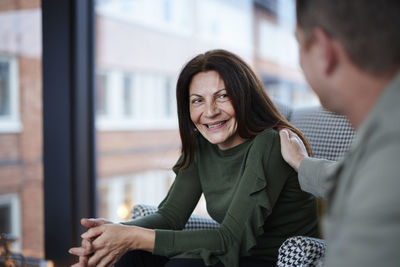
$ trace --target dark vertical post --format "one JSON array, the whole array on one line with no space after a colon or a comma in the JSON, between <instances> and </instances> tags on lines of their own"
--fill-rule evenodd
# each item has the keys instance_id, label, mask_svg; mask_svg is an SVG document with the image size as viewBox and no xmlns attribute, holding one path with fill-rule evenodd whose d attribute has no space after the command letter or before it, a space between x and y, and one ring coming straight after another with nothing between
<instances>
[{"instance_id":1,"label":"dark vertical post","mask_svg":"<svg viewBox=\"0 0 400 267\"><path fill-rule=\"evenodd\" d=\"M79 245L82 229L79 223L81 217L95 217L95 138L94 115L94 74L94 0L42 0L43 53L43 71L44 161L45 219L45 248L46 258L54 261L56 266L66 266L71 264L72 258L68 253L68 249L73 246Z\"/></svg>"}]
</instances>

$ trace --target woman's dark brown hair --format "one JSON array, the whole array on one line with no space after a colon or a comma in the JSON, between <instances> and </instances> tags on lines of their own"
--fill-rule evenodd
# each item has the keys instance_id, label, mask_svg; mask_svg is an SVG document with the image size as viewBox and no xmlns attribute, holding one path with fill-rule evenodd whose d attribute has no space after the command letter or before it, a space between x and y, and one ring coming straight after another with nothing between
<instances>
[{"instance_id":1,"label":"woman's dark brown hair","mask_svg":"<svg viewBox=\"0 0 400 267\"><path fill-rule=\"evenodd\" d=\"M307 152L311 155L311 148L304 135L284 118L268 96L261 82L247 64L240 58L234 54L224 50L211 50L192 59L184 66L178 78L176 95L177 99L177 108L179 123L179 128L182 146L183 159L174 168L175 171L187 167L193 162L196 138L197 133L194 125L190 118L189 103L189 87L194 75L201 72L214 71L218 72L225 84L225 88L230 98L235 111L237 125L237 129L239 136L245 139L252 138L266 129L278 129L284 127L289 129L296 133L302 140L307 148Z\"/></svg>"}]
</instances>

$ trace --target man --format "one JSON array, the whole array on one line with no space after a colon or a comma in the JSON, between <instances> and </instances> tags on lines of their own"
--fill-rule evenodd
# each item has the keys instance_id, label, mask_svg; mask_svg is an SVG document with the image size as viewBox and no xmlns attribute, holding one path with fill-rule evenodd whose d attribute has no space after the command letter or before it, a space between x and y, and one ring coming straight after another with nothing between
<instances>
[{"instance_id":1,"label":"man","mask_svg":"<svg viewBox=\"0 0 400 267\"><path fill-rule=\"evenodd\" d=\"M308 82L318 95L323 106L329 110L346 115L357 131L357 135L349 151L339 163L309 158L300 139L288 130L281 130L282 154L286 161L299 172L299 181L302 189L328 200L327 209L323 225L323 231L327 244L324 266L400 266L400 99L400 0L375 0L371 1L359 0L297 0L297 24L296 35L300 48L300 63Z\"/></svg>"}]
</instances>

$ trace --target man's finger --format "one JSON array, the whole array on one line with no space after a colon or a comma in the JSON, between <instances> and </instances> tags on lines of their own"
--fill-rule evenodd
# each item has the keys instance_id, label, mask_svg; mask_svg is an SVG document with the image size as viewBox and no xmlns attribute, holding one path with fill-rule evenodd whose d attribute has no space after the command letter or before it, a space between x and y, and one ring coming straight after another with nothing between
<instances>
[{"instance_id":1,"label":"man's finger","mask_svg":"<svg viewBox=\"0 0 400 267\"><path fill-rule=\"evenodd\" d=\"M298 137L296 133L295 134L292 130L288 129L284 129L287 131L289 138L296 137Z\"/></svg>"},{"instance_id":2,"label":"man's finger","mask_svg":"<svg viewBox=\"0 0 400 267\"><path fill-rule=\"evenodd\" d=\"M284 128L285 129L280 130L279 133L279 134L282 139L289 140L289 135L288 130Z\"/></svg>"}]
</instances>

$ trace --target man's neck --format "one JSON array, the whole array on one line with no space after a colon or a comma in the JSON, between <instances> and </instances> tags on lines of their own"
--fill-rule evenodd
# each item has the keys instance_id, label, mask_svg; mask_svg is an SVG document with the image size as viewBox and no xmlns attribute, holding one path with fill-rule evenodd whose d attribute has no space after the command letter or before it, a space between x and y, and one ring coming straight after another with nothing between
<instances>
[{"instance_id":1,"label":"man's neck","mask_svg":"<svg viewBox=\"0 0 400 267\"><path fill-rule=\"evenodd\" d=\"M347 80L346 87L353 92L350 97L345 112L344 112L355 129L358 129L367 117L372 110L378 100L394 76L394 74L388 75L378 76L374 76L364 72L359 71L354 74L351 80Z\"/></svg>"}]
</instances>

